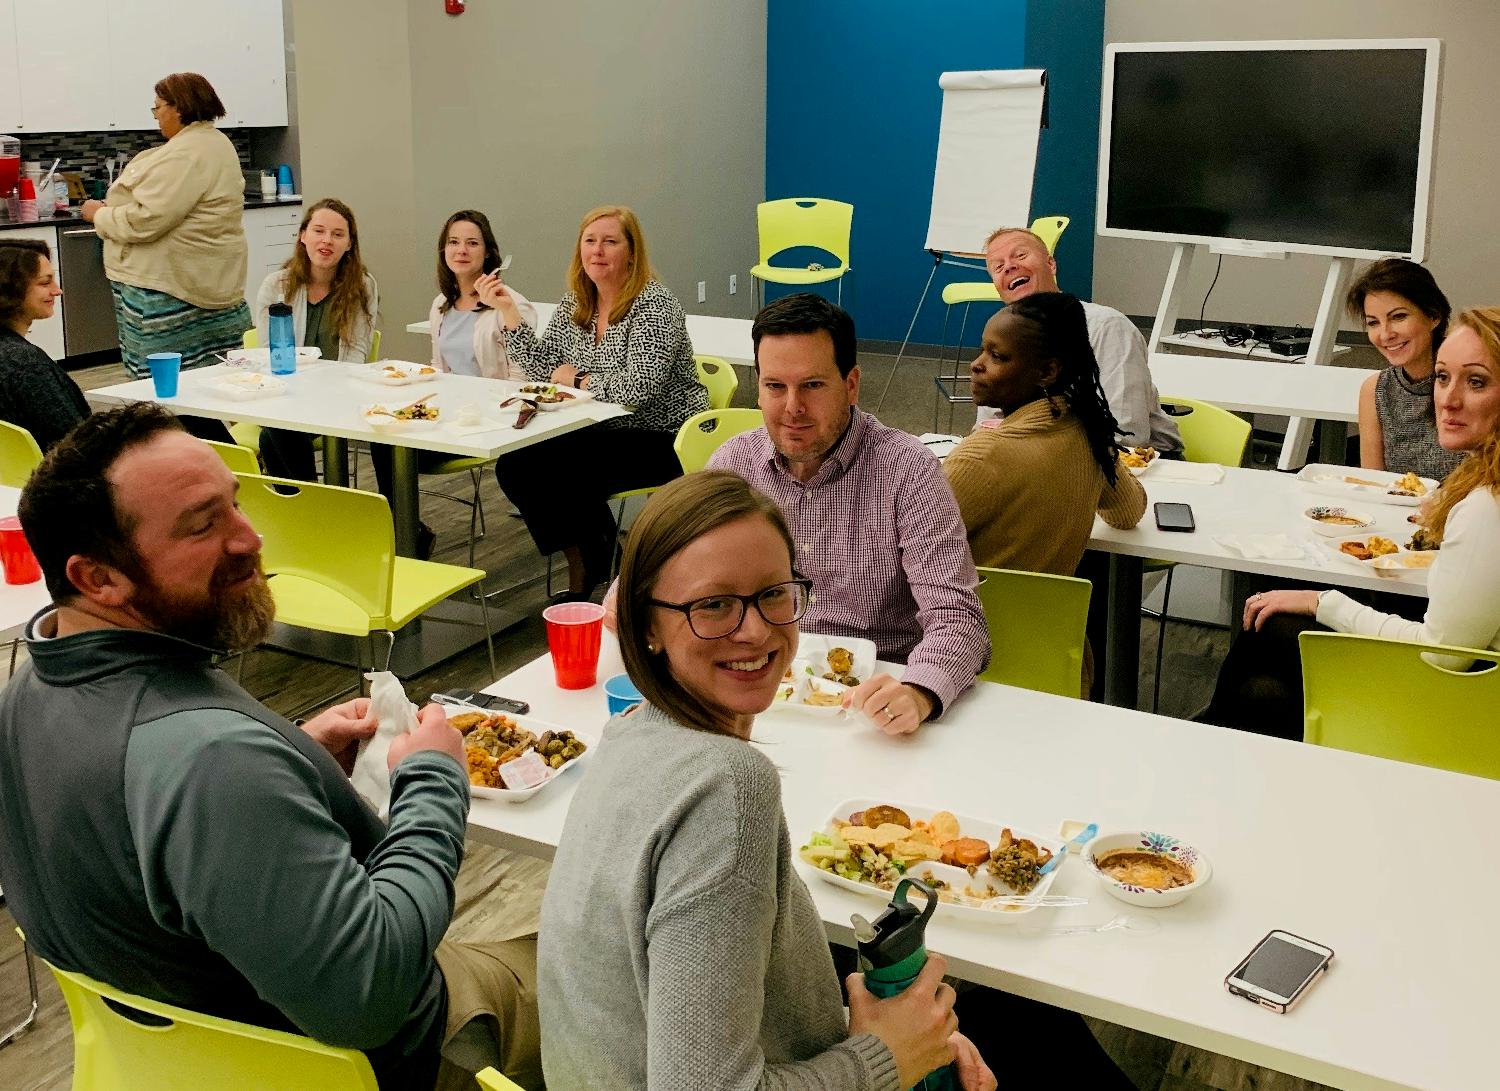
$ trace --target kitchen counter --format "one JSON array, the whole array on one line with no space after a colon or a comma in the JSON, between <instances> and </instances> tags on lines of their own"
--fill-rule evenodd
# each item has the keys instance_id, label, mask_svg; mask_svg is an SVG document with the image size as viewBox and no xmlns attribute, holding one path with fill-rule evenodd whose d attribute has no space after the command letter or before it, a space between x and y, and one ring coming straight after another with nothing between
<instances>
[{"instance_id":1,"label":"kitchen counter","mask_svg":"<svg viewBox=\"0 0 1500 1091\"><path fill-rule=\"evenodd\" d=\"M66 215L55 216L34 221L16 222L0 218L0 232L15 228L45 228L50 227L61 228L81 226L87 226L88 222L74 211ZM299 195L281 199L265 199L259 196L245 199L244 205L245 209L257 209L287 205L300 206L304 199Z\"/></svg>"}]
</instances>

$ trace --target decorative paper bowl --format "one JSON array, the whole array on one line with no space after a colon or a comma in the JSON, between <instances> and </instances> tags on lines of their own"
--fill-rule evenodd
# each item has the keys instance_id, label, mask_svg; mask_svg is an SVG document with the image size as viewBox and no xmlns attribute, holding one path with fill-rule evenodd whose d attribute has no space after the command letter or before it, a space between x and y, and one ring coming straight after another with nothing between
<instances>
[{"instance_id":1,"label":"decorative paper bowl","mask_svg":"<svg viewBox=\"0 0 1500 1091\"><path fill-rule=\"evenodd\" d=\"M1319 505L1305 510L1302 515L1310 524L1315 533L1325 537L1340 538L1357 535L1368 530L1374 523L1374 517L1368 513L1340 506ZM1353 522L1329 522L1333 518L1353 520Z\"/></svg>"},{"instance_id":2,"label":"decorative paper bowl","mask_svg":"<svg viewBox=\"0 0 1500 1091\"><path fill-rule=\"evenodd\" d=\"M1147 831L1119 831L1100 835L1085 846L1082 855L1087 866L1097 877L1108 893L1126 903L1142 907L1155 908L1177 904L1208 882L1212 875L1212 868L1206 856L1194 846L1165 834ZM1152 853L1168 856L1191 871L1195 879L1187 885L1165 890L1158 890L1123 883L1102 871L1097 864L1098 858L1113 852L1126 850Z\"/></svg>"}]
</instances>

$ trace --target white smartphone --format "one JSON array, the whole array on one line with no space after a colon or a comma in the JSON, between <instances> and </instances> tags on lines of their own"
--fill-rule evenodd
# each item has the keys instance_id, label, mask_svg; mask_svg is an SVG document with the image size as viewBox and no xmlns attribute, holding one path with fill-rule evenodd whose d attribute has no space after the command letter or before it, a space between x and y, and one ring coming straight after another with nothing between
<instances>
[{"instance_id":1,"label":"white smartphone","mask_svg":"<svg viewBox=\"0 0 1500 1091\"><path fill-rule=\"evenodd\" d=\"M1229 992L1278 1013L1290 1011L1327 970L1334 953L1331 948L1285 931L1274 930L1267 934L1225 979L1225 987Z\"/></svg>"}]
</instances>

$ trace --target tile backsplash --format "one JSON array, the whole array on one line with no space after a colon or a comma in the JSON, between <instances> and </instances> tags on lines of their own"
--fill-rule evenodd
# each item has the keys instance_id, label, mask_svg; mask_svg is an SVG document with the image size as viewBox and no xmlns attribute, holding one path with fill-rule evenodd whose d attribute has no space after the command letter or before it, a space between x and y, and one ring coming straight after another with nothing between
<instances>
[{"instance_id":1,"label":"tile backsplash","mask_svg":"<svg viewBox=\"0 0 1500 1091\"><path fill-rule=\"evenodd\" d=\"M38 161L45 172L55 158L60 158L59 171L78 171L86 180L96 177L104 179L103 159L122 153L131 156L163 141L160 132L152 130L15 134L20 141L23 161ZM223 129L233 143L243 167L248 169L251 165L250 131L241 129Z\"/></svg>"}]
</instances>

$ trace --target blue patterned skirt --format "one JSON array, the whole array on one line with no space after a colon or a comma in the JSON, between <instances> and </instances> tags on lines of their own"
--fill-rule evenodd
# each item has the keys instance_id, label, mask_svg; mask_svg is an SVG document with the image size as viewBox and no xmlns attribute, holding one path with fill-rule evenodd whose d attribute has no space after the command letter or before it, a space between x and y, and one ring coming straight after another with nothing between
<instances>
[{"instance_id":1,"label":"blue patterned skirt","mask_svg":"<svg viewBox=\"0 0 1500 1091\"><path fill-rule=\"evenodd\" d=\"M164 292L127 285L111 281L123 362L134 378L149 376L146 356L161 352L180 352L184 370L216 363L220 354L241 346L244 331L253 326L249 310L244 300L228 308L209 310L196 307Z\"/></svg>"}]
</instances>

